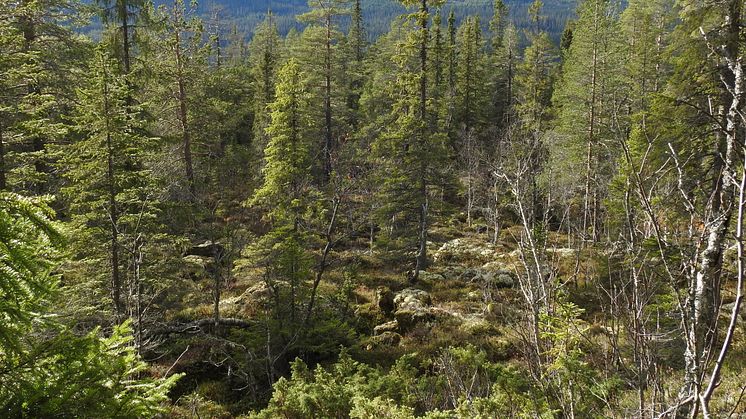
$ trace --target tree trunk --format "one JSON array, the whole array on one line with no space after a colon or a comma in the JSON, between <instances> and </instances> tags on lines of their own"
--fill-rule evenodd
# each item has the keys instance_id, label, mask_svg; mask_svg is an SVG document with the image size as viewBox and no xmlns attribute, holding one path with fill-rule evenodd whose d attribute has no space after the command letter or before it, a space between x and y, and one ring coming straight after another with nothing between
<instances>
[{"instance_id":1,"label":"tree trunk","mask_svg":"<svg viewBox=\"0 0 746 419\"><path fill-rule=\"evenodd\" d=\"M427 116L427 73L428 9L427 0L422 0L420 10L419 24L422 37L420 44L420 96L419 111L422 128L420 135L419 141L420 150L424 150L427 145L427 135L429 122ZM416 263L414 271L410 279L411 282L415 282L419 276L419 272L427 268L428 207L427 186L427 163L424 158L420 157L420 164L418 178L419 183L418 190L420 203L419 220L419 248L416 257Z\"/></svg>"},{"instance_id":2,"label":"tree trunk","mask_svg":"<svg viewBox=\"0 0 746 419\"><path fill-rule=\"evenodd\" d=\"M107 172L106 179L108 191L108 209L110 221L110 228L111 240L110 245L111 281L111 295L116 317L118 323L124 313L121 301L121 285L119 261L118 213L116 198L117 193L115 180L114 157L114 145L113 147L111 128L109 122L111 117L109 101L108 76L105 63L103 63L104 69L103 91L104 109L104 116L106 123L107 168Z\"/></svg>"},{"instance_id":3,"label":"tree trunk","mask_svg":"<svg viewBox=\"0 0 746 419\"><path fill-rule=\"evenodd\" d=\"M327 182L331 179L332 167L332 150L333 146L332 127L331 92L331 57L332 53L331 48L331 14L327 13L326 20L325 59L325 67L324 104L325 126L324 166L324 171L325 181Z\"/></svg>"},{"instance_id":4,"label":"tree trunk","mask_svg":"<svg viewBox=\"0 0 746 419\"><path fill-rule=\"evenodd\" d=\"M185 85L184 66L181 47L181 39L178 27L174 32L175 40L175 56L176 60L179 107L179 118L182 128L182 133L183 151L185 166L185 173L188 185L191 200L196 199L196 191L192 158L191 145L191 139L188 121L188 109L186 89ZM174 19L181 19L180 15ZM174 13L180 13L175 10Z\"/></svg>"},{"instance_id":5,"label":"tree trunk","mask_svg":"<svg viewBox=\"0 0 746 419\"><path fill-rule=\"evenodd\" d=\"M689 291L687 343L685 354L686 367L685 382L680 396L694 396L691 408L687 413L694 417L698 412L698 400L702 402L703 414L707 414L707 403L711 390L707 390L707 400L701 396L703 372L716 338L717 301L715 301L720 282L723 254L723 246L729 232L729 225L734 209L735 165L734 161L739 148L744 146L737 139L742 130L743 100L745 83L739 45L741 22L741 1L730 0L724 28L725 43L720 51L727 65L722 68L721 77L730 103L727 107L725 133L725 151L722 161L722 169L715 190L719 194L709 200L707 214L711 214L706 224L707 232L706 247L699 256L699 262ZM741 238L741 232L737 232L737 237ZM706 34L704 39L709 43Z\"/></svg>"}]
</instances>

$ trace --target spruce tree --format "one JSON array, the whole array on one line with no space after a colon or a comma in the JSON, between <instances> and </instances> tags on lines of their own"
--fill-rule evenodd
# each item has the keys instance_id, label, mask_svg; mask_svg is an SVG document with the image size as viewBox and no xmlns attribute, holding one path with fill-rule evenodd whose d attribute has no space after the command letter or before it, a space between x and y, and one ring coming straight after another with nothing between
<instances>
[{"instance_id":1,"label":"spruce tree","mask_svg":"<svg viewBox=\"0 0 746 419\"><path fill-rule=\"evenodd\" d=\"M78 137L63 149L62 169L68 182L63 191L69 204L75 230L74 247L83 278L99 281L98 286L108 290L115 318L121 322L129 309L123 295L129 262L127 251L137 247L134 242L139 236L141 227L154 216L151 174L144 165L145 153L153 147L153 140L142 135L143 129L134 124L139 108L128 105L131 87L117 71L118 66L100 46L91 65L91 78L88 86L80 92L75 129Z\"/></svg>"},{"instance_id":2,"label":"spruce tree","mask_svg":"<svg viewBox=\"0 0 746 419\"><path fill-rule=\"evenodd\" d=\"M570 49L563 64L562 75L554 99L558 112L558 129L564 139L560 147L571 152L573 157L565 156L561 158L574 165L583 160L584 170L583 188L581 233L597 239L601 233L601 208L604 192L602 186L610 174L608 153L610 149L605 145L611 141L612 117L611 113L615 108L613 93L618 89L619 76L615 72L618 68L618 37L614 6L609 0L586 0L578 5L578 20L576 24ZM567 167L558 167L558 172L567 172Z\"/></svg>"},{"instance_id":3,"label":"spruce tree","mask_svg":"<svg viewBox=\"0 0 746 419\"><path fill-rule=\"evenodd\" d=\"M277 29L275 17L270 11L265 19L255 30L251 41L248 47L250 75L254 95L253 108L254 119L253 124L254 143L259 153L263 152L269 140L266 131L270 121L269 105L274 101L275 93L276 74L283 61L283 46Z\"/></svg>"},{"instance_id":4,"label":"spruce tree","mask_svg":"<svg viewBox=\"0 0 746 419\"><path fill-rule=\"evenodd\" d=\"M337 145L340 129L334 125L341 119L335 114L335 97L345 100L340 90L347 88L345 84L341 82L339 72L341 56L339 52L339 43L344 36L339 30L337 21L341 16L350 14L349 0L309 0L310 11L300 16L298 20L310 23L310 27L304 31L304 39L310 43L309 48L296 58L303 60L313 68L314 72L319 74L321 80L322 90L319 95L323 104L323 135L324 141L321 148L323 155L323 182L327 184L331 177L333 169L333 157ZM317 63L320 54L322 61Z\"/></svg>"},{"instance_id":5,"label":"spruce tree","mask_svg":"<svg viewBox=\"0 0 746 419\"><path fill-rule=\"evenodd\" d=\"M313 158L310 153L314 145L315 120L310 117L311 95L307 77L296 60L291 59L279 70L275 101L271 105L271 122L266 131L270 139L265 151L265 163L263 169L263 183L250 200L249 205L264 209L267 222L271 224L271 230L254 249L255 255L267 269L269 285L274 286L276 280L283 279L289 282L289 289L282 291L289 311L285 313L293 323L299 320L300 302L307 291L301 286L310 278L311 256L308 251L308 226L319 204L319 194L312 181Z\"/></svg>"},{"instance_id":6,"label":"spruce tree","mask_svg":"<svg viewBox=\"0 0 746 419\"><path fill-rule=\"evenodd\" d=\"M74 90L81 79L80 62L88 51L91 43L75 35L74 28L81 23L81 5L75 1L59 0L22 1L0 5L0 78L0 188L21 191L32 191L36 194L53 193L58 189L58 178L52 169L52 163L56 157L50 148L51 144L61 142L65 134L64 115L69 114Z\"/></svg>"},{"instance_id":7,"label":"spruce tree","mask_svg":"<svg viewBox=\"0 0 746 419\"><path fill-rule=\"evenodd\" d=\"M181 375L175 374L165 378L153 379L142 375L147 366L135 353L128 326L115 327L110 337L102 338L98 329L81 336L57 322L47 309L52 302L60 299L59 287L60 277L54 272L61 261L64 240L60 225L50 220L56 216L45 202L6 192L0 192L0 316L3 320L0 325L0 410L12 417L86 416L115 417L136 417L157 415L163 412L168 393Z\"/></svg>"},{"instance_id":8,"label":"spruce tree","mask_svg":"<svg viewBox=\"0 0 746 419\"><path fill-rule=\"evenodd\" d=\"M488 108L489 95L487 89L488 84L486 71L487 65L479 20L469 17L463 23L457 32L457 41L458 59L456 71L455 104L457 111L455 120L458 128L467 132L476 129L479 136L485 124L485 112Z\"/></svg>"},{"instance_id":9,"label":"spruce tree","mask_svg":"<svg viewBox=\"0 0 746 419\"><path fill-rule=\"evenodd\" d=\"M427 246L430 217L430 186L440 181L440 174L437 173L448 154L444 147L446 138L437 125L437 115L430 100L428 58L430 7L437 7L441 3L424 0L404 2L405 5L419 7L407 17L414 26L399 47L399 53L395 58L398 65L397 86L403 93L394 104L391 115L396 115L395 124L377 139L374 149L381 167L382 191L388 201L383 211L390 217L403 217L406 225L416 219L416 245L417 249L414 269L409 277L410 281L417 281L420 271L426 269L428 262Z\"/></svg>"}]
</instances>

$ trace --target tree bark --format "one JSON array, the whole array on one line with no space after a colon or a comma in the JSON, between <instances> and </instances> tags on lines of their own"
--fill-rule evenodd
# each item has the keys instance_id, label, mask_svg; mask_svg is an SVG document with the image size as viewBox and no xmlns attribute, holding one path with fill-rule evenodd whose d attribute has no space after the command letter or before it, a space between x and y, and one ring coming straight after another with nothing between
<instances>
[{"instance_id":1,"label":"tree bark","mask_svg":"<svg viewBox=\"0 0 746 419\"><path fill-rule=\"evenodd\" d=\"M419 144L420 151L424 150L427 145L428 120L427 115L427 53L428 31L428 5L427 0L421 0L419 23L422 38L420 42L420 90L419 113L422 128L420 133ZM419 215L419 248L416 257L416 263L414 271L410 279L411 282L415 282L419 276L419 272L427 268L428 211L427 182L427 162L420 155L420 171L418 175L418 182L419 204L420 208Z\"/></svg>"},{"instance_id":2,"label":"tree bark","mask_svg":"<svg viewBox=\"0 0 746 419\"><path fill-rule=\"evenodd\" d=\"M108 75L105 62L102 63L104 73L103 86L104 116L106 123L107 170L106 178L108 193L108 209L110 221L110 232L111 236L110 249L111 283L111 295L117 321L119 321L124 313L121 301L121 284L119 260L118 211L116 198L117 192L115 179L114 158L114 148L110 123L111 114L109 100Z\"/></svg>"},{"instance_id":3,"label":"tree bark","mask_svg":"<svg viewBox=\"0 0 746 419\"><path fill-rule=\"evenodd\" d=\"M191 138L188 119L188 108L183 58L181 44L180 28L174 28L174 39L175 43L174 48L176 62L179 109L179 118L182 128L182 142L185 167L185 173L191 200L196 199L196 191L191 146ZM174 9L174 22L181 22L183 18L180 11Z\"/></svg>"}]
</instances>

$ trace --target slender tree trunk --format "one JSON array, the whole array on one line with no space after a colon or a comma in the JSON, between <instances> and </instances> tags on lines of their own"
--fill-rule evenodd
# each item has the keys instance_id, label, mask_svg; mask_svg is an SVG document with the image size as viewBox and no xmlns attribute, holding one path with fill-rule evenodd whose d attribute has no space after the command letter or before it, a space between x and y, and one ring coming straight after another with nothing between
<instances>
[{"instance_id":1,"label":"slender tree trunk","mask_svg":"<svg viewBox=\"0 0 746 419\"><path fill-rule=\"evenodd\" d=\"M427 145L427 139L428 127L430 122L427 116L427 64L428 20L428 7L427 0L422 0L420 10L419 24L422 38L420 42L420 96L419 111L422 128L419 140L419 146L420 150L424 150ZM413 273L410 279L412 283L417 280L419 276L419 272L427 268L428 211L427 182L427 163L424 158L420 157L420 171L418 175L418 188L420 204L419 219L419 247L416 259L416 265Z\"/></svg>"},{"instance_id":2,"label":"slender tree trunk","mask_svg":"<svg viewBox=\"0 0 746 419\"><path fill-rule=\"evenodd\" d=\"M117 320L118 322L124 313L121 301L121 284L119 259L118 211L116 198L117 192L115 180L114 157L114 149L111 128L109 122L111 117L109 99L108 76L105 63L103 63L104 69L103 93L104 107L104 117L106 121L107 170L106 178L108 193L108 209L110 221L110 230L111 240L110 245L111 281L111 294Z\"/></svg>"},{"instance_id":3,"label":"slender tree trunk","mask_svg":"<svg viewBox=\"0 0 746 419\"><path fill-rule=\"evenodd\" d=\"M737 0L730 0L724 28L725 41L721 53L726 64L723 68L721 75L729 101L725 127L725 151L722 162L722 168L715 191L720 193L709 200L709 208L705 213L711 214L707 223L707 236L706 247L701 253L689 294L689 323L685 356L685 382L681 392L682 398L686 396L694 397L688 412L691 417L697 416L701 401L702 414L707 415L708 402L714 388L712 381L702 396L702 379L710 351L716 340L717 331L715 331L717 303L716 298L720 282L724 243L728 235L730 222L734 210L735 164L736 155L744 144L737 136L742 135L743 121L743 98L746 85L739 42L741 31L741 2ZM720 363L712 374L716 381ZM743 234L739 231L735 233L739 241ZM739 227L741 227L741 208L739 208ZM721 355L728 352L726 345Z\"/></svg>"},{"instance_id":4,"label":"slender tree trunk","mask_svg":"<svg viewBox=\"0 0 746 419\"><path fill-rule=\"evenodd\" d=\"M118 0L118 13L121 24L122 40L123 54L122 59L124 74L127 75L130 73L131 69L130 44L130 30L129 21L128 0Z\"/></svg>"},{"instance_id":5,"label":"slender tree trunk","mask_svg":"<svg viewBox=\"0 0 746 419\"><path fill-rule=\"evenodd\" d=\"M583 225L583 236L587 235L589 226L593 225L595 230L595 222L590 219L592 210L591 205L592 186L594 174L593 173L593 160L594 156L593 152L596 117L596 98L598 62L598 47L596 43L593 43L591 68L591 86L590 84L591 93L587 134L586 171L584 202ZM594 34L598 34L599 30L598 25L598 5L596 5L594 21ZM595 237L595 231L591 232Z\"/></svg>"},{"instance_id":6,"label":"slender tree trunk","mask_svg":"<svg viewBox=\"0 0 746 419\"><path fill-rule=\"evenodd\" d=\"M332 53L331 46L331 15L327 13L326 20L325 59L324 65L325 69L324 100L325 130L324 163L324 169L325 181L327 182L331 179L332 167L332 151L333 147L332 124L331 91L331 74L332 70L331 57Z\"/></svg>"},{"instance_id":7,"label":"slender tree trunk","mask_svg":"<svg viewBox=\"0 0 746 419\"><path fill-rule=\"evenodd\" d=\"M333 238L333 234L336 224L340 201L339 197L334 197L331 217L325 233L325 245L322 251L322 256L317 269L315 278L312 287L308 306L306 312L304 323L305 326L309 325L312 317L317 294L318 287L328 266L328 257L335 244L335 240Z\"/></svg>"},{"instance_id":8,"label":"slender tree trunk","mask_svg":"<svg viewBox=\"0 0 746 419\"><path fill-rule=\"evenodd\" d=\"M179 109L179 118L182 128L182 135L183 151L185 167L185 173L190 194L192 200L196 198L196 191L191 146L191 139L188 120L188 109L187 96L185 84L184 67L181 45L181 41L180 30L177 28L174 33L175 39L175 55L176 61ZM176 19L182 19L179 15ZM175 10L175 13L181 13Z\"/></svg>"},{"instance_id":9,"label":"slender tree trunk","mask_svg":"<svg viewBox=\"0 0 746 419\"><path fill-rule=\"evenodd\" d=\"M37 38L37 27L33 15L23 15L19 18L24 39L23 46L24 53L31 54L33 46ZM34 165L35 169L38 174L45 174L49 172L49 168L44 160L45 143L44 139L37 134L33 134L31 141L32 150L36 155L34 158ZM28 81L27 92L29 96L36 95L41 92L35 78ZM37 192L42 193L42 189L43 181L36 185ZM27 0L22 3L27 3Z\"/></svg>"}]
</instances>

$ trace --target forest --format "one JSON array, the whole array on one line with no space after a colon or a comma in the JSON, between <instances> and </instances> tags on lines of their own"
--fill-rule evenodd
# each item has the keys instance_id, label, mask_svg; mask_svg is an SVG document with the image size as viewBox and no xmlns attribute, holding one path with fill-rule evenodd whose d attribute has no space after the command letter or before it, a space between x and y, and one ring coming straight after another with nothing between
<instances>
[{"instance_id":1,"label":"forest","mask_svg":"<svg viewBox=\"0 0 746 419\"><path fill-rule=\"evenodd\" d=\"M455 0L399 0L371 15L373 0L310 0L284 29L289 13L266 10L254 28L185 0L0 0L0 417L179 418L725 418L746 416L745 210L746 206L746 19L743 0L601 0L509 2L493 0L472 10Z\"/></svg>"}]
</instances>

